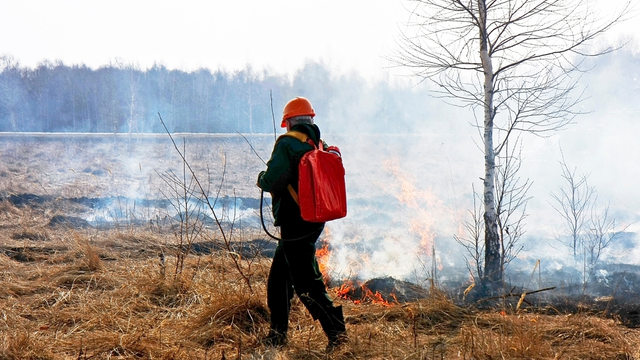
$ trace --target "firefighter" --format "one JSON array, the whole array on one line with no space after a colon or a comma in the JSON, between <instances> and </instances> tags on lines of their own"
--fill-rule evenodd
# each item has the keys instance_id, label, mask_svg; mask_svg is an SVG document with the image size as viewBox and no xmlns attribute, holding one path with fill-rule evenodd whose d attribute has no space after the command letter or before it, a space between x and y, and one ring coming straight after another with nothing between
<instances>
[{"instance_id":1,"label":"firefighter","mask_svg":"<svg viewBox=\"0 0 640 360\"><path fill-rule=\"evenodd\" d=\"M281 239L278 243L270 270L267 287L267 301L271 316L271 327L265 342L271 346L284 346L287 342L288 319L294 291L315 320L319 321L328 339L327 351L331 351L348 340L341 306L334 306L328 294L315 256L316 242L324 228L324 223L313 223L302 220L300 209L287 185L290 185L297 194L298 180L298 165L302 156L312 149L312 145L290 136L281 136L276 142L266 170L259 173L257 184L262 190L271 193L274 225L280 227ZM314 123L315 112L311 104L305 97L295 97L284 106L281 127L305 134L317 145L320 139L320 130Z\"/></svg>"}]
</instances>

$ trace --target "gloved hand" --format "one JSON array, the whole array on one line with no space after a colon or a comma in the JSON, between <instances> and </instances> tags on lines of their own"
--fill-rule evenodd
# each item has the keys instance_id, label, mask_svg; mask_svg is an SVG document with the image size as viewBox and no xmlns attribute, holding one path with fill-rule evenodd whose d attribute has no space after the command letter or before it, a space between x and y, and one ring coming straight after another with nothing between
<instances>
[{"instance_id":1,"label":"gloved hand","mask_svg":"<svg viewBox=\"0 0 640 360\"><path fill-rule=\"evenodd\" d=\"M262 176L267 172L265 171L261 171L259 174L256 182L256 186L260 187L260 180Z\"/></svg>"},{"instance_id":2,"label":"gloved hand","mask_svg":"<svg viewBox=\"0 0 640 360\"><path fill-rule=\"evenodd\" d=\"M341 153L338 147L336 146L329 146L325 151L333 153L341 157Z\"/></svg>"}]
</instances>

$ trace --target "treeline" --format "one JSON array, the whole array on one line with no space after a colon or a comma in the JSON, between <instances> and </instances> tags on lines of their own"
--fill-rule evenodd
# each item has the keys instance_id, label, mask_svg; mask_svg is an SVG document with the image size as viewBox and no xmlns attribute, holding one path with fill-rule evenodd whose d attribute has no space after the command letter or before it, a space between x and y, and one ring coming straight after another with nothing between
<instances>
[{"instance_id":1,"label":"treeline","mask_svg":"<svg viewBox=\"0 0 640 360\"><path fill-rule=\"evenodd\" d=\"M265 132L272 128L269 93L271 89L279 98L292 92L291 86L286 78L256 73L249 69L234 73L204 70L189 72L168 69L160 64L144 70L125 64L111 64L94 70L83 65L68 66L62 63L43 62L35 68L25 68L5 57L0 75L0 131L53 132L100 132L117 133L140 132L163 132L157 113L161 113L172 131L183 132Z\"/></svg>"},{"instance_id":2,"label":"treeline","mask_svg":"<svg viewBox=\"0 0 640 360\"><path fill-rule=\"evenodd\" d=\"M69 66L62 63L45 61L34 68L23 67L10 56L0 56L0 132L97 132L112 133L165 132L157 116L160 112L171 132L244 133L273 133L270 91L273 95L273 106L277 127L283 105L291 98L299 95L308 97L313 104L324 131L390 133L409 133L417 131L456 131L451 126L468 126L469 121L451 121L459 116L473 116L466 110L460 115L456 109L429 95L426 82L417 87L407 84L393 85L394 78L368 82L356 73L336 76L322 63L309 62L290 77L265 71L257 72L250 67L234 72L203 69L190 72L168 69L160 64L144 70L130 64L114 63L95 69L82 65ZM634 112L640 102L640 55L622 51L591 60L590 70L581 80L581 87L586 88L587 97L598 102L597 107L607 106Z\"/></svg>"},{"instance_id":3,"label":"treeline","mask_svg":"<svg viewBox=\"0 0 640 360\"><path fill-rule=\"evenodd\" d=\"M159 64L144 70L129 64L116 63L93 69L83 65L68 66L60 62L44 62L33 68L23 67L9 56L0 57L0 132L99 132L112 133L165 132L157 116L160 112L171 132L244 133L273 133L273 127L270 92L273 98L273 107L277 124L283 107L287 100L298 95L306 96L311 99L319 116L349 118L375 116L382 119L402 118L406 109L401 103L412 100L403 95L412 90L394 90L386 81L372 86L356 74L333 79L329 70L322 64L311 62L294 74L292 79L264 71L259 73L248 67L241 71L230 72L202 69L191 72L171 70ZM332 109L338 105L354 113L348 114ZM418 97L427 97L426 92L422 92ZM333 119L333 123L339 123L340 119ZM386 126L380 125L380 130L384 131Z\"/></svg>"}]
</instances>

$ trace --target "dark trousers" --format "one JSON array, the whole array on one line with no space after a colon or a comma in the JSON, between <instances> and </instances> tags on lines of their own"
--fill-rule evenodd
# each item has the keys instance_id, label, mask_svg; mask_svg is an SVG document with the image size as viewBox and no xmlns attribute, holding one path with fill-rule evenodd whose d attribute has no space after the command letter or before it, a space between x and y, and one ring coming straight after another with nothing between
<instances>
[{"instance_id":1,"label":"dark trousers","mask_svg":"<svg viewBox=\"0 0 640 360\"><path fill-rule=\"evenodd\" d=\"M324 321L334 310L333 303L328 294L315 255L315 245L317 240L324 228L323 224L306 223L298 226L281 226L282 241L280 241L276 249L269 275L267 289L267 301L271 314L271 329L286 336L288 328L288 323L291 301L295 292L308 310L314 319Z\"/></svg>"}]
</instances>

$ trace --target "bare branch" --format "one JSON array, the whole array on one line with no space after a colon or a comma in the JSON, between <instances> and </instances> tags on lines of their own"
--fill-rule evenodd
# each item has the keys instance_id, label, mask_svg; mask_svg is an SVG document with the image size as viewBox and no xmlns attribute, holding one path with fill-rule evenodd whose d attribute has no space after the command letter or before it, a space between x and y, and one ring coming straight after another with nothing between
<instances>
[{"instance_id":1,"label":"bare branch","mask_svg":"<svg viewBox=\"0 0 640 360\"><path fill-rule=\"evenodd\" d=\"M218 188L217 194L213 204L209 201L208 193L201 184L197 175L190 165L185 156L185 152L180 150L177 146L171 134L165 124L159 112L158 115L161 122L172 142L176 151L182 160L185 174L182 184L186 183L186 176L187 170L195 184L199 192L199 200L209 208L216 224L223 239L223 242L226 249L230 254L235 254L231 244L231 237L228 236L222 225L221 220L214 209L215 203L217 202L220 191L224 183L224 175L226 172L226 158L223 162L223 172L221 182ZM237 256L231 256L231 257L238 272L245 282L251 293L253 293L253 290L249 276L244 272ZM185 194L188 194L187 190L185 190ZM175 177L172 181L175 183Z\"/></svg>"}]
</instances>

